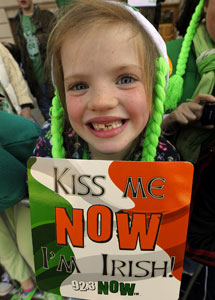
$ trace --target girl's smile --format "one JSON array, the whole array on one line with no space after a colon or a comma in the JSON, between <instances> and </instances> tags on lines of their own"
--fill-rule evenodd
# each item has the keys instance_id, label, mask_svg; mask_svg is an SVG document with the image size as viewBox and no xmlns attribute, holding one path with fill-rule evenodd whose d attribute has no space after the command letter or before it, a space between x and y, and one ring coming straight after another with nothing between
<instances>
[{"instance_id":1,"label":"girl's smile","mask_svg":"<svg viewBox=\"0 0 215 300\"><path fill-rule=\"evenodd\" d=\"M144 74L141 66L139 54L141 39L140 35L135 35L128 25L117 25L104 26L96 29L87 34L78 34L74 37L66 40L63 44L61 50L61 55L64 77L64 81L67 109L70 122L74 130L88 143L92 158L97 159L101 158L106 159L111 155L116 154L116 159L122 159L131 149L132 142L136 139L146 126L149 116L149 111L145 89L143 80ZM89 55L89 48L92 54L93 55Z\"/></svg>"},{"instance_id":2,"label":"girl's smile","mask_svg":"<svg viewBox=\"0 0 215 300\"><path fill-rule=\"evenodd\" d=\"M127 124L127 120L118 118L116 117L107 117L103 116L105 117L100 117L94 118L86 123L87 126L89 126L89 129L92 133L93 134L98 137L107 138L113 137L119 134L124 129Z\"/></svg>"}]
</instances>

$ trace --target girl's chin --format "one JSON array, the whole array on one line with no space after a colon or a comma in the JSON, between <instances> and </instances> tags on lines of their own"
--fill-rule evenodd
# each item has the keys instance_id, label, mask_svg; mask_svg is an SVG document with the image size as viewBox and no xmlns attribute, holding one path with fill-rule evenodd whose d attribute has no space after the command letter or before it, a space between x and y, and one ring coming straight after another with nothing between
<instances>
[{"instance_id":1,"label":"girl's chin","mask_svg":"<svg viewBox=\"0 0 215 300\"><path fill-rule=\"evenodd\" d=\"M94 147L89 145L89 147L91 154L92 158L95 159L114 160L122 160L126 155L129 151L129 147L130 148L127 144L125 147L119 147L119 143L118 145L114 147L110 147L110 145L105 146L105 142L102 146L103 147L98 147L94 148Z\"/></svg>"}]
</instances>

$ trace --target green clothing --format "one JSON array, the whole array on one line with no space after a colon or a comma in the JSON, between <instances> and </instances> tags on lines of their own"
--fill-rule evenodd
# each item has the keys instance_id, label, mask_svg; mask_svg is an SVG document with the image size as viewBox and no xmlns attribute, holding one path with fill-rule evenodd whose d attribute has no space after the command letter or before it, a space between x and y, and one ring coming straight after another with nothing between
<instances>
[{"instance_id":1,"label":"green clothing","mask_svg":"<svg viewBox=\"0 0 215 300\"><path fill-rule=\"evenodd\" d=\"M0 216L0 259L2 264L12 278L20 282L27 280L31 276L31 272L25 262L25 260L34 272L33 255L30 219L30 212L29 208L17 203L27 195L27 183L26 185L27 176L26 163L28 158L31 156L33 148L40 133L40 128L33 122L21 116L10 114L0 110L0 120L1 124L0 129L0 186L0 208L1 214L3 210L15 235L17 246L12 238L8 229Z\"/></svg>"},{"instance_id":2,"label":"green clothing","mask_svg":"<svg viewBox=\"0 0 215 300\"><path fill-rule=\"evenodd\" d=\"M200 24L197 29L194 37L193 42L195 48L196 58L197 56L196 62L201 78L200 82L195 91L192 97L193 100L199 93L207 94L211 95L213 91L215 84L215 55L214 44L211 40L206 28L205 24Z\"/></svg>"},{"instance_id":3,"label":"green clothing","mask_svg":"<svg viewBox=\"0 0 215 300\"><path fill-rule=\"evenodd\" d=\"M184 77L183 75L184 81L183 92L182 96L178 105L191 99L194 92L196 88L200 81L201 77L198 71L196 63L196 56L195 52L194 45L192 44L188 59L186 71ZM181 39L177 39L169 42L167 44L167 49L168 55L171 61L173 66L173 70L172 75L174 75L176 71L177 60L180 52L183 40L182 37Z\"/></svg>"},{"instance_id":4,"label":"green clothing","mask_svg":"<svg viewBox=\"0 0 215 300\"><path fill-rule=\"evenodd\" d=\"M31 16L22 15L21 22L23 30L23 33L26 40L26 47L30 58L32 62L34 73L37 79L37 81L41 83L44 82L43 65L42 67L41 57L40 55L38 43L35 37L36 28L34 24L31 21Z\"/></svg>"},{"instance_id":5,"label":"green clothing","mask_svg":"<svg viewBox=\"0 0 215 300\"><path fill-rule=\"evenodd\" d=\"M15 49L18 49L21 57L21 62L25 73L25 77L32 93L37 99L41 99L41 90L37 82L36 77L33 70L32 60L31 60L27 50L26 44L26 40L24 36L21 22L23 14L21 9L20 9L14 20L14 34L16 37L18 47ZM54 19L54 14L47 10L41 10L38 5L34 5L34 11L31 17L31 23L36 27L35 35L39 41L39 50L41 58L42 64L43 65L45 64L46 56L46 47L48 39ZM51 98L54 96L54 89L51 80L51 76L45 76L45 82L47 89L48 97Z\"/></svg>"},{"instance_id":6,"label":"green clothing","mask_svg":"<svg viewBox=\"0 0 215 300\"><path fill-rule=\"evenodd\" d=\"M30 209L22 205L18 204L5 210L5 213L11 227L14 232L16 239L17 246L13 240L12 241L11 235L8 229L3 221L0 215L0 253L1 263L9 274L12 279L22 282L28 279L31 275L29 268L25 262L26 261L31 268L34 273L34 268L33 249L32 244L30 214ZM23 256L26 260L24 262Z\"/></svg>"},{"instance_id":7,"label":"green clothing","mask_svg":"<svg viewBox=\"0 0 215 300\"><path fill-rule=\"evenodd\" d=\"M31 121L23 117L17 115L13 115L3 111L0 111L0 119L1 123L0 130L0 179L0 211L8 208L19 202L21 200L27 195L27 187L26 182L27 174L26 167L27 159L31 156L38 137L41 131L38 125Z\"/></svg>"},{"instance_id":8,"label":"green clothing","mask_svg":"<svg viewBox=\"0 0 215 300\"><path fill-rule=\"evenodd\" d=\"M56 0L56 3L58 7L59 8L63 7L63 6L68 4L72 2L74 0Z\"/></svg>"}]
</instances>

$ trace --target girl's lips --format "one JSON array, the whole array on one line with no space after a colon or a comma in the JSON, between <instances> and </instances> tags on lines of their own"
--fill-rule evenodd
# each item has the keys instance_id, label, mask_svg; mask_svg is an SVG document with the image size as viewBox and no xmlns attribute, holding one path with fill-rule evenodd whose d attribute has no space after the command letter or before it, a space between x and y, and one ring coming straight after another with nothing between
<instances>
[{"instance_id":1,"label":"girl's lips","mask_svg":"<svg viewBox=\"0 0 215 300\"><path fill-rule=\"evenodd\" d=\"M88 129L91 133L97 137L104 138L110 138L116 136L122 132L124 130L128 123L128 120L122 119L116 119L111 121L110 119L108 120L106 119L105 121L101 119L99 121L97 117L96 121L95 119L91 120L94 122L89 122L86 124Z\"/></svg>"}]
</instances>

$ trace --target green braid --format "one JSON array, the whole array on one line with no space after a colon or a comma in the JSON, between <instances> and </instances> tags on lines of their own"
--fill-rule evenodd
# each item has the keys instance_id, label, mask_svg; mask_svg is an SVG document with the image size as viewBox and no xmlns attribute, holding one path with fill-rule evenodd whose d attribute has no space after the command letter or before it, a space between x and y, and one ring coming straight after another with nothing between
<instances>
[{"instance_id":1,"label":"green braid","mask_svg":"<svg viewBox=\"0 0 215 300\"><path fill-rule=\"evenodd\" d=\"M52 145L52 157L55 158L65 158L65 150L63 146L63 137L62 132L63 134L63 121L64 111L60 101L59 94L56 88L55 92L55 96L52 101L51 116L51 125Z\"/></svg>"},{"instance_id":2,"label":"green braid","mask_svg":"<svg viewBox=\"0 0 215 300\"><path fill-rule=\"evenodd\" d=\"M164 58L162 56L156 60L156 69L157 69L156 73L155 96L153 107L153 112L147 125L143 147L142 156L141 161L153 161L156 155L157 147L159 141L159 137L161 133L161 128L162 118L164 110L165 91L166 81L166 76L169 71L169 67Z\"/></svg>"},{"instance_id":3,"label":"green braid","mask_svg":"<svg viewBox=\"0 0 215 300\"><path fill-rule=\"evenodd\" d=\"M192 17L188 28L187 29L186 34L184 38L179 56L177 61L176 72L173 76L170 77L169 83L166 95L165 106L165 110L172 110L176 108L178 103L182 96L183 90L183 85L184 81L183 76L185 73L190 50L193 39L197 29L202 12L204 4L204 0L200 0L199 4L198 4Z\"/></svg>"}]
</instances>

